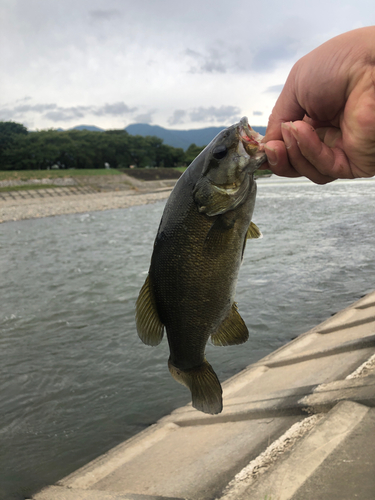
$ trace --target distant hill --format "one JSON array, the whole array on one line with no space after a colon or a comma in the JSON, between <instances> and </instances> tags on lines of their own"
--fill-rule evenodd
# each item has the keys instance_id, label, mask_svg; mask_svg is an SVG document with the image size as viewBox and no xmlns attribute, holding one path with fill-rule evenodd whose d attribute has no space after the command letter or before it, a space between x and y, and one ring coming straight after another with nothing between
<instances>
[{"instance_id":1,"label":"distant hill","mask_svg":"<svg viewBox=\"0 0 375 500\"><path fill-rule=\"evenodd\" d=\"M81 125L74 127L68 130L86 130L91 131L102 132L105 130L98 127L89 125Z\"/></svg>"},{"instance_id":2,"label":"distant hill","mask_svg":"<svg viewBox=\"0 0 375 500\"><path fill-rule=\"evenodd\" d=\"M220 132L227 127L210 127L198 129L181 130L171 129L167 129L157 125L153 125L137 123L126 126L125 130L131 135L150 136L155 136L163 140L164 144L185 150L193 143L199 146L205 146ZM90 125L80 125L72 128L69 130L86 130L98 132L103 132L104 130L98 127ZM253 129L265 136L266 127L262 126L253 126Z\"/></svg>"},{"instance_id":3,"label":"distant hill","mask_svg":"<svg viewBox=\"0 0 375 500\"><path fill-rule=\"evenodd\" d=\"M199 129L181 130L171 129L167 129L157 125L141 124L138 123L129 125L125 129L130 135L155 136L163 139L164 143L171 146L186 149L193 143L199 146L205 146L220 132L227 127L210 127ZM253 126L254 130L264 135L267 127L259 126Z\"/></svg>"}]
</instances>

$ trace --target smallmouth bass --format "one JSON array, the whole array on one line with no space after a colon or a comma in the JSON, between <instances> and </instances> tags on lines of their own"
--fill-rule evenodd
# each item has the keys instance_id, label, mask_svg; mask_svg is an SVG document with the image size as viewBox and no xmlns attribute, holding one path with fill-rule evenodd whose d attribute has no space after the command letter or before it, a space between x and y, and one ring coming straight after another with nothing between
<instances>
[{"instance_id":1,"label":"smallmouth bass","mask_svg":"<svg viewBox=\"0 0 375 500\"><path fill-rule=\"evenodd\" d=\"M240 122L220 132L189 166L176 184L166 204L154 244L149 273L136 302L136 322L138 335L145 344L155 346L161 342L165 327L170 350L169 370L176 380L191 390L193 407L205 413L216 414L222 412L222 388L214 370L205 358L205 347L210 336L213 344L222 346L240 344L248 340L248 330L238 311L234 298L237 279L247 239L261 237L259 229L251 220L255 204L256 188L253 173L267 159L260 141L262 136L251 129L245 116Z\"/></svg>"}]
</instances>

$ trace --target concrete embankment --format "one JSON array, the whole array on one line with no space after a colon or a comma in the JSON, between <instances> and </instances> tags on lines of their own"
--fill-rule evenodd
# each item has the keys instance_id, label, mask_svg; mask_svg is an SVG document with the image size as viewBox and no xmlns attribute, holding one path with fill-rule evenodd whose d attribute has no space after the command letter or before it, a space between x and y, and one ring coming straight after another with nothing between
<instances>
[{"instance_id":1,"label":"concrete embankment","mask_svg":"<svg viewBox=\"0 0 375 500\"><path fill-rule=\"evenodd\" d=\"M353 500L374 500L375 494L375 291L246 369L224 383L224 411L216 416L202 414L188 405L178 409L149 428L64 479L34 495L33 500L160 500L164 498L203 500L215 499L288 500Z\"/></svg>"},{"instance_id":2,"label":"concrete embankment","mask_svg":"<svg viewBox=\"0 0 375 500\"><path fill-rule=\"evenodd\" d=\"M55 182L56 186L43 188L42 185L36 189L28 189L0 192L0 223L5 222L60 215L98 211L123 208L150 203L164 199L168 197L176 181L175 179L155 181L140 181L124 174L113 176L94 176L85 178L85 182L77 183L71 183L74 179L65 179L65 184Z\"/></svg>"}]
</instances>

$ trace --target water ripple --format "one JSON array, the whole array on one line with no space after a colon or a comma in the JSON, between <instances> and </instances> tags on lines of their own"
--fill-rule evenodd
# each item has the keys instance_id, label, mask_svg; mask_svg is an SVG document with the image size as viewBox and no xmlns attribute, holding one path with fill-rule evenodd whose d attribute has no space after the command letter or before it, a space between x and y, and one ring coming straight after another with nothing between
<instances>
[{"instance_id":1,"label":"water ripple","mask_svg":"<svg viewBox=\"0 0 375 500\"><path fill-rule=\"evenodd\" d=\"M134 322L134 304L147 272L154 239L164 203L141 207L2 224L0 235L1 296L0 371L1 380L0 425L2 448L0 459L0 497L4 499L21 499L44 485L52 483L189 400L188 392L170 377L167 367L168 349L165 341L157 349L144 346L137 337ZM312 327L374 288L375 208L375 181L339 182L319 187L305 181L259 181L258 196L254 218L265 236L262 240L248 242L237 288L239 308L250 330L250 340L244 345L219 349L208 344L207 354L221 381Z\"/></svg>"}]
</instances>

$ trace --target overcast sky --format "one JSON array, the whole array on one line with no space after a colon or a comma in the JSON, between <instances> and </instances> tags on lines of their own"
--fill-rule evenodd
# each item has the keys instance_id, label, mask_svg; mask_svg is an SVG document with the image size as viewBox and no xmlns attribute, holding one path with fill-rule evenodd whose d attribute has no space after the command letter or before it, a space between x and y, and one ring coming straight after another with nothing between
<instances>
[{"instance_id":1,"label":"overcast sky","mask_svg":"<svg viewBox=\"0 0 375 500\"><path fill-rule=\"evenodd\" d=\"M336 35L356 28L375 24L374 0L266 0L259 2L250 0L0 0L0 120L21 122L31 130L61 127L65 129L81 124L95 125L105 129L120 128L136 122L156 124L169 128L187 129L230 124L245 114L252 125L265 125L277 97L294 62L317 46Z\"/></svg>"}]
</instances>

